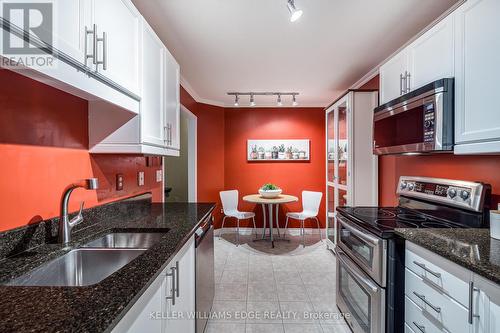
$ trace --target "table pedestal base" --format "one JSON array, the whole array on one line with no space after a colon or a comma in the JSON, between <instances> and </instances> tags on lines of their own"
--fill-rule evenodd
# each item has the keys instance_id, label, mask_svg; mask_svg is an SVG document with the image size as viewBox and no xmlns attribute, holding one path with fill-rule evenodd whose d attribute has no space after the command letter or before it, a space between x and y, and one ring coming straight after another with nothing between
<instances>
[{"instance_id":1,"label":"table pedestal base","mask_svg":"<svg viewBox=\"0 0 500 333\"><path fill-rule=\"evenodd\" d=\"M274 248L274 241L291 241L285 238L281 238L279 227L279 221L278 216L279 208L279 204L262 204L263 215L264 223L264 229L262 234L262 238L258 239L254 239L253 241L271 241L272 248ZM273 207L275 206L276 225L278 233L278 238L275 238L273 234L274 221L273 220ZM269 221L269 236L266 237L266 211L265 206L268 205Z\"/></svg>"}]
</instances>

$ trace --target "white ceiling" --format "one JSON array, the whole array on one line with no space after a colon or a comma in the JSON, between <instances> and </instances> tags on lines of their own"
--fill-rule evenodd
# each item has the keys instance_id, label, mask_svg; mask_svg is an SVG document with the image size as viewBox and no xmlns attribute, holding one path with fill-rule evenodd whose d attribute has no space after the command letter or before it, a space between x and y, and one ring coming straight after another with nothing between
<instances>
[{"instance_id":1,"label":"white ceiling","mask_svg":"<svg viewBox=\"0 0 500 333\"><path fill-rule=\"evenodd\" d=\"M296 0L296 5L304 11L302 18L294 24L290 22L285 0L132 0L180 64L183 85L201 102L219 105L232 105L233 99L225 94L229 91L296 91L300 93L298 100L301 106L326 106L343 91L348 88L400 47L458 0ZM260 105L275 105L275 100L260 97L255 100Z\"/></svg>"}]
</instances>

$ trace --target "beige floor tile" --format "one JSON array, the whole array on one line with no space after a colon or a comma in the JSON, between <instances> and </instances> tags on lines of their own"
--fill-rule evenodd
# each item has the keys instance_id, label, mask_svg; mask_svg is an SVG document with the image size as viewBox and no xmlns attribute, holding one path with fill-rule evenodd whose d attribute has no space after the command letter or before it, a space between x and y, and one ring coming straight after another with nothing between
<instances>
[{"instance_id":1,"label":"beige floor tile","mask_svg":"<svg viewBox=\"0 0 500 333\"><path fill-rule=\"evenodd\" d=\"M301 284L278 284L277 287L278 294L278 298L280 302L285 301L310 301L306 292L305 285Z\"/></svg>"},{"instance_id":2,"label":"beige floor tile","mask_svg":"<svg viewBox=\"0 0 500 333\"><path fill-rule=\"evenodd\" d=\"M273 281L269 283L262 282L264 283L250 283L248 286L248 301L277 301L278 299L275 281Z\"/></svg>"},{"instance_id":3,"label":"beige floor tile","mask_svg":"<svg viewBox=\"0 0 500 333\"><path fill-rule=\"evenodd\" d=\"M351 333L351 331L348 325L346 324L327 325L323 325L324 324L321 325L324 333Z\"/></svg>"},{"instance_id":4,"label":"beige floor tile","mask_svg":"<svg viewBox=\"0 0 500 333\"><path fill-rule=\"evenodd\" d=\"M248 279L249 283L274 283L275 279L274 273L272 269L273 268L259 268L254 270L250 269L249 272Z\"/></svg>"},{"instance_id":5,"label":"beige floor tile","mask_svg":"<svg viewBox=\"0 0 500 333\"><path fill-rule=\"evenodd\" d=\"M246 306L246 301L214 301L212 312L211 322L224 323L235 323L233 322L241 323L245 324Z\"/></svg>"},{"instance_id":6,"label":"beige floor tile","mask_svg":"<svg viewBox=\"0 0 500 333\"><path fill-rule=\"evenodd\" d=\"M244 270L229 270L225 269L222 275L222 277L220 283L223 284L247 284L248 282L248 271Z\"/></svg>"},{"instance_id":7,"label":"beige floor tile","mask_svg":"<svg viewBox=\"0 0 500 333\"><path fill-rule=\"evenodd\" d=\"M313 302L323 302L335 304L336 292L335 288L335 284L322 284L320 285L306 284L305 287L310 300Z\"/></svg>"},{"instance_id":8,"label":"beige floor tile","mask_svg":"<svg viewBox=\"0 0 500 333\"><path fill-rule=\"evenodd\" d=\"M303 272L299 272L302 280L304 284L323 285L321 284L327 285L329 284L334 285L336 282L336 274L335 272L331 272L327 273L314 271L301 271Z\"/></svg>"},{"instance_id":9,"label":"beige floor tile","mask_svg":"<svg viewBox=\"0 0 500 333\"><path fill-rule=\"evenodd\" d=\"M205 330L204 333L245 333L246 328L244 323L232 323L218 322L210 321L207 325Z\"/></svg>"},{"instance_id":10,"label":"beige floor tile","mask_svg":"<svg viewBox=\"0 0 500 333\"><path fill-rule=\"evenodd\" d=\"M318 324L297 324L285 323L284 325L285 333L323 333L322 327Z\"/></svg>"},{"instance_id":11,"label":"beige floor tile","mask_svg":"<svg viewBox=\"0 0 500 333\"><path fill-rule=\"evenodd\" d=\"M283 284L302 284L302 281L300 276L298 272L282 271L275 271L274 276L278 285Z\"/></svg>"},{"instance_id":12,"label":"beige floor tile","mask_svg":"<svg viewBox=\"0 0 500 333\"><path fill-rule=\"evenodd\" d=\"M284 302L280 301L280 309L284 314L283 323L317 323L313 316L314 314L312 305L308 302Z\"/></svg>"},{"instance_id":13,"label":"beige floor tile","mask_svg":"<svg viewBox=\"0 0 500 333\"><path fill-rule=\"evenodd\" d=\"M283 324L279 323L281 324L247 324L246 327L246 333L283 333L284 331Z\"/></svg>"},{"instance_id":14,"label":"beige floor tile","mask_svg":"<svg viewBox=\"0 0 500 333\"><path fill-rule=\"evenodd\" d=\"M282 323L280 309L278 301L247 301L247 313L248 311L247 323Z\"/></svg>"},{"instance_id":15,"label":"beige floor tile","mask_svg":"<svg viewBox=\"0 0 500 333\"><path fill-rule=\"evenodd\" d=\"M247 298L247 284L216 284L215 295L215 300L228 300L245 301Z\"/></svg>"}]
</instances>

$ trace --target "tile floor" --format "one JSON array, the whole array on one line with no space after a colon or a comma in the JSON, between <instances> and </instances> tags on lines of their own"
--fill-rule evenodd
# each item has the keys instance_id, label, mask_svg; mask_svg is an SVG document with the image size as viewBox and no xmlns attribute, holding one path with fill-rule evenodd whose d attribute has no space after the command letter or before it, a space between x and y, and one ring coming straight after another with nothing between
<instances>
[{"instance_id":1,"label":"tile floor","mask_svg":"<svg viewBox=\"0 0 500 333\"><path fill-rule=\"evenodd\" d=\"M326 247L325 243L319 242L318 235L307 235L305 248L300 244L301 238L290 236L291 242L275 242L276 246L273 250L269 242L252 242L253 236L240 236L241 246L235 246L235 234L225 233L221 239L215 238L215 269L216 291L213 312L217 317L210 320L205 331L207 333L279 332L288 333L331 332L346 333L351 332L343 319L337 319L338 310L335 304L335 257ZM318 318L320 314L329 315L331 318Z\"/></svg>"}]
</instances>

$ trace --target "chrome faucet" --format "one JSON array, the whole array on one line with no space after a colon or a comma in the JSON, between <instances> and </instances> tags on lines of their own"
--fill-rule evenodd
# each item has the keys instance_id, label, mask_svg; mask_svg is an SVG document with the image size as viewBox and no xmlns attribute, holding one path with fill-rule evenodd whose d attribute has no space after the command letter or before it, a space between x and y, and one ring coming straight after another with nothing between
<instances>
[{"instance_id":1,"label":"chrome faucet","mask_svg":"<svg viewBox=\"0 0 500 333\"><path fill-rule=\"evenodd\" d=\"M79 213L73 219L69 220L68 207L70 196L74 189L79 188L84 188L88 190L95 190L99 187L97 178L90 178L84 180L80 183L72 184L66 188L62 198L61 207L61 211L59 227L59 242L65 245L71 241L71 231L76 225L80 224L83 220L82 213L85 201L81 202L80 207Z\"/></svg>"}]
</instances>

